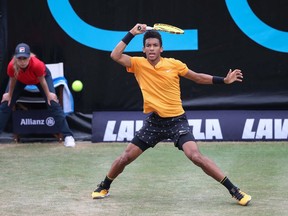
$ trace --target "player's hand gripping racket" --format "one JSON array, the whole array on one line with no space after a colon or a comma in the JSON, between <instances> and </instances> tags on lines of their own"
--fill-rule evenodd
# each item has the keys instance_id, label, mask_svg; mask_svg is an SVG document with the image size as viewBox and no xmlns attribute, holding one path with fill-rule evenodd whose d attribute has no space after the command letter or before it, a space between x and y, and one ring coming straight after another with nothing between
<instances>
[{"instance_id":1,"label":"player's hand gripping racket","mask_svg":"<svg viewBox=\"0 0 288 216\"><path fill-rule=\"evenodd\" d=\"M181 29L177 27L167 24L159 23L155 23L153 27L149 26L146 27L147 32L149 30L154 30L166 32L174 34L184 34L184 30ZM138 30L141 30L141 26L138 26Z\"/></svg>"}]
</instances>

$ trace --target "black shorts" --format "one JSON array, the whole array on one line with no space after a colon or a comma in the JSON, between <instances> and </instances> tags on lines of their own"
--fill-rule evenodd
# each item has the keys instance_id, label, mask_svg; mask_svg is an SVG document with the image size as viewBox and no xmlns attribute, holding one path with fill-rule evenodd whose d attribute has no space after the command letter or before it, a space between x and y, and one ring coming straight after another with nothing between
<instances>
[{"instance_id":1,"label":"black shorts","mask_svg":"<svg viewBox=\"0 0 288 216\"><path fill-rule=\"evenodd\" d=\"M180 116L164 118L161 117L155 113L151 113L146 119L144 123L142 128L138 131L134 137L131 142L137 146L143 151L149 148L154 146L161 141L168 140L172 140L176 148L177 146L179 150L183 150L182 147L183 144L188 141L195 141L194 137L192 134L185 114L180 115Z\"/></svg>"}]
</instances>

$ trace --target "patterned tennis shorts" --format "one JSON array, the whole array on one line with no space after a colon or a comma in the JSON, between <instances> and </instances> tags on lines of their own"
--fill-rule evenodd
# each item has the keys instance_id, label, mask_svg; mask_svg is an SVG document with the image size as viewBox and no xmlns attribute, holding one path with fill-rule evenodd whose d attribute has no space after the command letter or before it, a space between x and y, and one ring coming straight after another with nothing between
<instances>
[{"instance_id":1,"label":"patterned tennis shorts","mask_svg":"<svg viewBox=\"0 0 288 216\"><path fill-rule=\"evenodd\" d=\"M179 150L183 150L182 147L183 144L188 141L195 141L194 137L191 132L191 130L188 124L187 118L185 114L180 115L180 116L164 118L161 117L155 113L151 113L146 119L144 123L142 128L137 132L135 136L131 142L137 146L143 151L149 148L154 146L161 141L168 140L172 140L176 148L177 146Z\"/></svg>"}]
</instances>

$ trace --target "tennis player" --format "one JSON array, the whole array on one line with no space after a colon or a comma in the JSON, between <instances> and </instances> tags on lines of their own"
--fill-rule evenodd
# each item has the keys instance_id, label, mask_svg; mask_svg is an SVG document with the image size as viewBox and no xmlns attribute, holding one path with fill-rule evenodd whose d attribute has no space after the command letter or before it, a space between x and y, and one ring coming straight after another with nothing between
<instances>
[{"instance_id":1,"label":"tennis player","mask_svg":"<svg viewBox=\"0 0 288 216\"><path fill-rule=\"evenodd\" d=\"M29 45L21 43L16 46L14 55L12 59L8 65L7 73L9 77L9 83L5 93L3 94L0 106L0 133L4 130L14 105L23 92L26 85L36 85L43 96L47 104L47 106L55 120L57 126L63 135L64 137L64 145L67 147L75 147L75 142L72 132L68 126L63 110L60 105L55 91L52 78L51 73L44 63L40 60L32 53L31 53Z\"/></svg>"},{"instance_id":2,"label":"tennis player","mask_svg":"<svg viewBox=\"0 0 288 216\"><path fill-rule=\"evenodd\" d=\"M156 30L146 31L146 24L136 24L118 44L111 53L111 58L126 68L128 72L134 74L142 92L144 103L144 113L150 113L146 119L142 127L128 145L125 150L113 163L104 180L98 185L96 190L92 194L93 199L104 198L108 196L111 183L122 172L126 166L132 162L148 149L153 147L159 142L166 139L171 139L179 150L183 151L187 158L200 168L207 174L226 187L232 196L237 200L239 204L245 206L250 202L251 196L243 192L230 181L214 162L199 152L198 147L189 127L185 112L182 106L180 95L180 87L179 82L180 76L191 80L199 84L230 84L236 82L241 82L243 77L241 70L237 69L229 71L225 77L212 76L204 73L197 73L190 69L185 64L178 60L171 58L164 58L160 56L163 51L161 35ZM144 33L143 44L143 51L147 57L132 57L123 53L126 47L135 35Z\"/></svg>"}]
</instances>

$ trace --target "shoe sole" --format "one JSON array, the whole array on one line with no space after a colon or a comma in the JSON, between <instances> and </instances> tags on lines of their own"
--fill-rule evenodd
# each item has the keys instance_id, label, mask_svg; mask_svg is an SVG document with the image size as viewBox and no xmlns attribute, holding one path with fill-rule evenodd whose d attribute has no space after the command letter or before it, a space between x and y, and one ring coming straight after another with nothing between
<instances>
[{"instance_id":1,"label":"shoe sole","mask_svg":"<svg viewBox=\"0 0 288 216\"><path fill-rule=\"evenodd\" d=\"M250 203L251 199L248 201L247 202L245 205L246 206Z\"/></svg>"},{"instance_id":2,"label":"shoe sole","mask_svg":"<svg viewBox=\"0 0 288 216\"><path fill-rule=\"evenodd\" d=\"M76 144L70 144L66 145L64 144L65 147L71 147L72 148L76 146Z\"/></svg>"},{"instance_id":3,"label":"shoe sole","mask_svg":"<svg viewBox=\"0 0 288 216\"><path fill-rule=\"evenodd\" d=\"M111 195L109 194L111 193L107 193L107 194L103 196L91 197L94 199L103 199Z\"/></svg>"},{"instance_id":4,"label":"shoe sole","mask_svg":"<svg viewBox=\"0 0 288 216\"><path fill-rule=\"evenodd\" d=\"M239 202L239 204L243 206L247 206L250 202L252 200L252 196L249 201L248 199L248 201L244 204L240 204Z\"/></svg>"}]
</instances>

